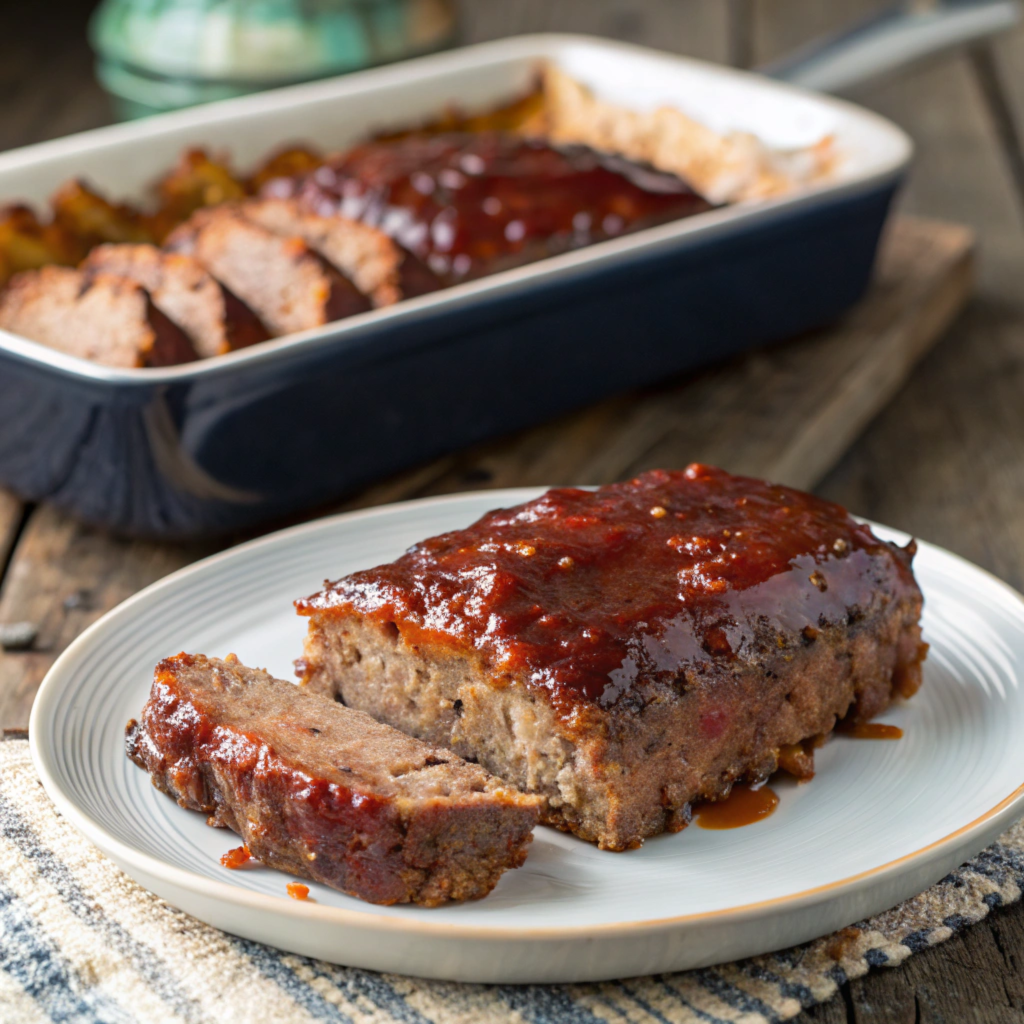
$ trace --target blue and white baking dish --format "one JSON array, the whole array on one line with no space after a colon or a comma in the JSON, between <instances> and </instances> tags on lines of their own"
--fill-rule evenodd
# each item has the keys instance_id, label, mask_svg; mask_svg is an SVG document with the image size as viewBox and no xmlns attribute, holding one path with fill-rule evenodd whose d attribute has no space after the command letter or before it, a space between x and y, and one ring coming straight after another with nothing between
<instances>
[{"instance_id":1,"label":"blue and white baking dish","mask_svg":"<svg viewBox=\"0 0 1024 1024\"><path fill-rule=\"evenodd\" d=\"M243 168L285 142L309 140L326 149L343 146L375 130L418 122L451 105L482 109L525 92L542 62L555 64L608 100L639 110L668 104L719 130L749 130L775 148L799 147L832 135L840 160L829 182L776 198L714 210L207 361L160 369L115 369L79 360L0 331L0 483L28 500L48 500L86 520L125 533L177 538L239 530L326 502L387 474L494 435L507 433L604 397L827 323L857 301L867 285L884 221L911 154L910 140L894 125L860 108L746 73L605 40L541 34L488 43L337 79L270 92L86 133L0 155L0 199L42 202L68 177L84 177L114 197L136 197L190 145L228 149Z\"/></svg>"}]
</instances>

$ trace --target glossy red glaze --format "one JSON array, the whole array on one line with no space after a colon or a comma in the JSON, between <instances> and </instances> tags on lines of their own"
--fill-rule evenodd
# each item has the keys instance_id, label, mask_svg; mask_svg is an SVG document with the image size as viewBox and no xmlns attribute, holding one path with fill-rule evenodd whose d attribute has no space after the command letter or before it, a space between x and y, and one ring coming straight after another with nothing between
<instances>
[{"instance_id":1,"label":"glossy red glaze","mask_svg":"<svg viewBox=\"0 0 1024 1024\"><path fill-rule=\"evenodd\" d=\"M881 541L840 507L807 494L697 464L683 471L656 471L596 490L557 489L516 508L493 511L468 528L425 540L394 562L345 577L296 605L301 615L334 608L396 625L408 643L440 646L481 657L496 681L513 677L546 689L562 714L572 714L581 702L609 707L642 676L677 675L704 662L745 658L787 634L808 637L826 624L846 624L871 605L880 585L902 593L917 591L910 569L911 552ZM709 737L721 730L722 723L710 717L700 725Z\"/></svg>"},{"instance_id":2,"label":"glossy red glaze","mask_svg":"<svg viewBox=\"0 0 1024 1024\"><path fill-rule=\"evenodd\" d=\"M281 700L266 687L266 677L233 662L182 654L159 663L141 721L130 720L126 729L126 751L132 760L151 774L154 784L187 808L204 812L209 824L237 831L246 845L223 856L224 866L237 869L251 855L265 866L314 880L374 903L416 902L426 905L486 895L504 869L521 864L537 814L536 804L505 791L487 797L484 773L471 771L463 795L453 791L448 801L440 784L421 796L388 783L387 766L397 780L419 762L409 744L380 730L367 738L363 753L347 731L324 722L323 731L309 722L343 715L326 702L307 694ZM467 842L476 854L468 879L461 859ZM326 731L330 745L314 750L309 737ZM515 815L518 835L505 822L506 815ZM446 761L427 757L426 766Z\"/></svg>"},{"instance_id":3,"label":"glossy red glaze","mask_svg":"<svg viewBox=\"0 0 1024 1024\"><path fill-rule=\"evenodd\" d=\"M903 730L897 726L876 722L842 722L836 727L836 732L842 735L857 739L882 740L897 740L903 738Z\"/></svg>"},{"instance_id":4,"label":"glossy red glaze","mask_svg":"<svg viewBox=\"0 0 1024 1024\"><path fill-rule=\"evenodd\" d=\"M494 132L414 136L362 144L308 175L301 185L278 179L267 188L272 195L298 191L316 212L336 212L380 227L448 283L459 281L709 209L710 205L675 176L578 146L557 149L543 142Z\"/></svg>"},{"instance_id":5,"label":"glossy red glaze","mask_svg":"<svg viewBox=\"0 0 1024 1024\"><path fill-rule=\"evenodd\" d=\"M209 765L232 777L238 790L250 797L256 793L290 804L295 826L305 829L311 847L331 840L337 823L358 830L372 831L378 824L387 803L369 793L359 791L331 779L315 778L279 757L265 742L241 729L212 724L205 711L180 695L173 665L190 660L189 654L181 654L158 665L150 697L143 712L143 720L151 745L159 750L170 771L177 791L189 795L195 808L211 811L203 776Z\"/></svg>"}]
</instances>

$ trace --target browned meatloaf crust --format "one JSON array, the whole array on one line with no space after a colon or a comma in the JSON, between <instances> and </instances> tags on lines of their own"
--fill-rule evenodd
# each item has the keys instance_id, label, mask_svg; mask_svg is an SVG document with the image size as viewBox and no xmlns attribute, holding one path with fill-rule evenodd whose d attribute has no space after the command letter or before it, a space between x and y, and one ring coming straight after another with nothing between
<instances>
[{"instance_id":1,"label":"browned meatloaf crust","mask_svg":"<svg viewBox=\"0 0 1024 1024\"><path fill-rule=\"evenodd\" d=\"M146 288L156 306L189 336L198 354L203 358L227 353L268 339L269 333L253 312L227 288L215 279L192 257L182 253L165 253L151 244L103 244L93 249L80 267L91 276L103 273L129 278Z\"/></svg>"},{"instance_id":2,"label":"browned meatloaf crust","mask_svg":"<svg viewBox=\"0 0 1024 1024\"><path fill-rule=\"evenodd\" d=\"M267 865L323 883L366 901L383 904L412 902L430 906L453 900L477 899L491 891L504 871L522 865L538 814L538 799L513 791L478 766L377 723L373 719L240 664L232 655L225 661L181 653L158 664L141 722L128 722L127 753L134 762L151 773L153 783L184 807L208 813L210 824L229 827L241 835L252 854Z\"/></svg>"},{"instance_id":3,"label":"browned meatloaf crust","mask_svg":"<svg viewBox=\"0 0 1024 1024\"><path fill-rule=\"evenodd\" d=\"M913 544L905 549L881 541L839 507L794 490L695 465L682 472L657 471L594 491L561 488L516 508L492 512L470 527L421 542L395 562L345 577L296 606L310 620L304 656L297 667L305 685L402 730L471 758L520 789L545 797L544 820L613 851L634 847L651 835L685 826L694 800L722 798L736 781L765 779L793 744L829 732L843 715L865 720L883 711L895 694L910 696L921 680L920 593L911 571Z\"/></svg>"},{"instance_id":4,"label":"browned meatloaf crust","mask_svg":"<svg viewBox=\"0 0 1024 1024\"><path fill-rule=\"evenodd\" d=\"M197 355L187 335L155 306L146 290L134 281L105 274L90 275L68 267L47 266L16 275L0 298L0 328L65 353L111 366L127 368L164 366L196 360Z\"/></svg>"}]
</instances>

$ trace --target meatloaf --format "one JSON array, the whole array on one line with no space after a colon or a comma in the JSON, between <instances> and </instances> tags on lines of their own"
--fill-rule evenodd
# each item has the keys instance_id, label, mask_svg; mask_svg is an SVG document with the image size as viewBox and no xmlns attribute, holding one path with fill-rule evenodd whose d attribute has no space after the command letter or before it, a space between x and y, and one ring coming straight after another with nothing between
<instances>
[{"instance_id":1,"label":"meatloaf","mask_svg":"<svg viewBox=\"0 0 1024 1024\"><path fill-rule=\"evenodd\" d=\"M130 278L146 288L156 306L189 336L198 354L204 358L222 354L266 340L270 335L256 315L233 293L209 274L193 257L180 253L165 253L150 244L104 244L93 249L81 266L90 275L105 273Z\"/></svg>"},{"instance_id":2,"label":"meatloaf","mask_svg":"<svg viewBox=\"0 0 1024 1024\"><path fill-rule=\"evenodd\" d=\"M371 303L350 280L315 252L299 237L281 236L246 218L235 204L200 209L168 236L164 248L192 256L253 309L274 335L282 335L314 328L371 309Z\"/></svg>"},{"instance_id":3,"label":"meatloaf","mask_svg":"<svg viewBox=\"0 0 1024 1024\"><path fill-rule=\"evenodd\" d=\"M645 837L685 827L693 801L724 798L735 782L764 780L795 744L829 733L839 718L868 719L919 687L925 650L918 625L923 600L910 568L914 550L882 541L839 506L788 488L694 464L684 471L657 471L595 490L557 489L518 507L489 513L472 526L423 541L394 562L349 575L296 604L309 621L304 656L296 665L304 686L409 733L473 759L512 785L545 798L541 819L614 851L638 846Z\"/></svg>"},{"instance_id":4,"label":"meatloaf","mask_svg":"<svg viewBox=\"0 0 1024 1024\"><path fill-rule=\"evenodd\" d=\"M557 149L539 139L526 139L510 133L490 131L412 135L363 143L295 181L292 191L310 209L320 213L333 212L380 228L420 261L445 285L455 284L660 223L705 211L712 206L678 177L580 146ZM281 181L273 183L275 194L282 189Z\"/></svg>"},{"instance_id":5,"label":"meatloaf","mask_svg":"<svg viewBox=\"0 0 1024 1024\"><path fill-rule=\"evenodd\" d=\"M240 207L245 217L276 234L300 238L321 256L350 279L363 294L370 297L375 307L390 305L402 299L400 268L402 261L402 251L387 235L373 227L334 214L322 215L307 211L294 199L268 199L249 200Z\"/></svg>"},{"instance_id":6,"label":"meatloaf","mask_svg":"<svg viewBox=\"0 0 1024 1024\"><path fill-rule=\"evenodd\" d=\"M0 296L0 328L69 354L112 366L129 368L164 366L196 360L197 354L187 335L156 307L145 289L128 279L105 274L89 275L69 267L46 266L17 274Z\"/></svg>"},{"instance_id":7,"label":"meatloaf","mask_svg":"<svg viewBox=\"0 0 1024 1024\"><path fill-rule=\"evenodd\" d=\"M476 899L489 893L505 870L519 866L525 859L540 801L509 788L477 765L467 763L449 751L403 735L369 717L241 664L232 655L224 660L181 654L159 663L141 722L130 721L127 728L128 757L151 774L153 783L184 807L207 813L209 824L231 828L242 836L250 852L266 865L328 885L358 898L379 904L416 903L431 906L454 900Z\"/></svg>"}]
</instances>

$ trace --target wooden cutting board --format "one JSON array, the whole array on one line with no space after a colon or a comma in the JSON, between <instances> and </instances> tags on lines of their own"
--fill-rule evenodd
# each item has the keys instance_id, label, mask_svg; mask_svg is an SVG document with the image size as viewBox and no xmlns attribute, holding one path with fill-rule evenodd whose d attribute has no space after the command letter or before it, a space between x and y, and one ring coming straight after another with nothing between
<instances>
[{"instance_id":1,"label":"wooden cutting board","mask_svg":"<svg viewBox=\"0 0 1024 1024\"><path fill-rule=\"evenodd\" d=\"M622 479L649 468L680 466L699 460L811 490L897 392L911 372L967 302L973 279L973 233L964 226L901 216L884 239L872 287L861 303L833 328L739 357L733 361L644 392L618 398L498 443L489 443L371 489L344 507L350 508L457 490L537 484L590 484Z\"/></svg>"},{"instance_id":2,"label":"wooden cutting board","mask_svg":"<svg viewBox=\"0 0 1024 1024\"><path fill-rule=\"evenodd\" d=\"M620 397L518 435L445 458L371 488L340 506L349 509L428 495L487 487L608 482L654 467L679 467L696 460L810 489L825 475L870 421L887 404L969 298L972 279L973 236L967 227L902 217L895 221L883 245L874 283L864 300L838 325L643 392ZM57 656L91 621L150 582L229 543L177 545L115 539L79 524L46 506L28 508L0 492L0 568L11 550L0 593L0 623L31 622L39 631L32 650L0 653L0 727L24 728L38 683Z\"/></svg>"}]
</instances>

